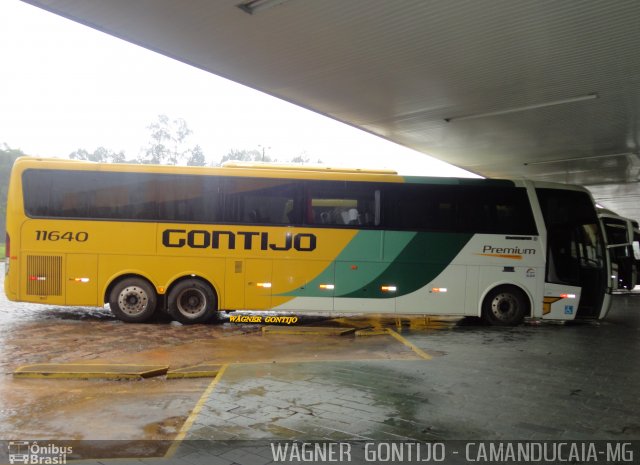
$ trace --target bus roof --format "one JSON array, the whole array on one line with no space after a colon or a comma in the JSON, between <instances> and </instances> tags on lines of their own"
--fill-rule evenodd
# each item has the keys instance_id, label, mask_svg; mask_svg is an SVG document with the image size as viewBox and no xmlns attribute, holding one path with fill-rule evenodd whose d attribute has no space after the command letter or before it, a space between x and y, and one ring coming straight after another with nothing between
<instances>
[{"instance_id":1,"label":"bus roof","mask_svg":"<svg viewBox=\"0 0 640 465\"><path fill-rule=\"evenodd\" d=\"M221 165L225 168L256 169L273 170L311 171L316 172L328 172L351 173L376 174L398 175L397 171L393 170L379 169L368 169L341 167L335 167L319 165L307 165L285 164L279 164L260 162L227 161Z\"/></svg>"},{"instance_id":2,"label":"bus roof","mask_svg":"<svg viewBox=\"0 0 640 465\"><path fill-rule=\"evenodd\" d=\"M17 159L14 165L14 170L39 169L57 169L88 170L118 172L147 172L151 173L256 177L291 178L323 180L426 184L480 186L502 187L515 186L524 187L524 179L519 180L425 176L415 176L399 175L396 171L337 167L327 167L320 165L294 165L230 161L219 167L183 166L125 163L101 163L89 161L24 156ZM534 187L543 187L587 191L584 187L579 186L533 181Z\"/></svg>"}]
</instances>

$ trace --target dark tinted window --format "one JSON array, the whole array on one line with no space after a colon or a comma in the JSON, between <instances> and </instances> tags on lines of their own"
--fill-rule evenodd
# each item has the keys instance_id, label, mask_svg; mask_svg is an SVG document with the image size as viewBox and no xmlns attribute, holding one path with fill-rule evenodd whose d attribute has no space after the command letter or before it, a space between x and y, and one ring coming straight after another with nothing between
<instances>
[{"instance_id":1,"label":"dark tinted window","mask_svg":"<svg viewBox=\"0 0 640 465\"><path fill-rule=\"evenodd\" d=\"M459 208L460 214L458 218L459 229L471 232L505 234L519 234L528 235L537 234L537 230L525 188L491 187L479 187L463 186L459 191Z\"/></svg>"},{"instance_id":2,"label":"dark tinted window","mask_svg":"<svg viewBox=\"0 0 640 465\"><path fill-rule=\"evenodd\" d=\"M605 218L602 219L608 245L609 244L623 244L629 242L627 231L627 224L625 220L613 218ZM616 247L610 250L617 251L614 249L624 249L624 247Z\"/></svg>"},{"instance_id":3,"label":"dark tinted window","mask_svg":"<svg viewBox=\"0 0 640 465\"><path fill-rule=\"evenodd\" d=\"M302 211L300 210L302 203L298 200L300 189L298 184L289 180L252 178L227 178L223 180L224 200L224 210L223 221L233 223L262 224L300 224Z\"/></svg>"},{"instance_id":4,"label":"dark tinted window","mask_svg":"<svg viewBox=\"0 0 640 465\"><path fill-rule=\"evenodd\" d=\"M548 189L540 188L536 190L543 216L547 227L558 224L582 224L597 223L597 219L595 207L589 195L585 192L557 189Z\"/></svg>"},{"instance_id":5,"label":"dark tinted window","mask_svg":"<svg viewBox=\"0 0 640 465\"><path fill-rule=\"evenodd\" d=\"M424 230L450 232L466 232L504 234L538 234L525 188L446 185L420 185L404 184L391 187L384 198L385 226L394 229Z\"/></svg>"},{"instance_id":6,"label":"dark tinted window","mask_svg":"<svg viewBox=\"0 0 640 465\"><path fill-rule=\"evenodd\" d=\"M585 286L585 277L589 276L593 278L596 272L600 272L604 266L604 248L602 234L594 205L589 195L584 192L559 189L535 189L547 228L549 257L547 263L547 278L548 282L565 283L583 286L583 294L581 301L597 290L594 280L593 286Z\"/></svg>"},{"instance_id":7,"label":"dark tinted window","mask_svg":"<svg viewBox=\"0 0 640 465\"><path fill-rule=\"evenodd\" d=\"M23 174L25 212L33 217L140 220L150 221L289 225L300 224L354 227L385 227L390 229L511 234L537 234L525 189L515 187L464 185L381 184L361 182L331 181L304 181L280 179L134 173L48 170L28 170Z\"/></svg>"},{"instance_id":8,"label":"dark tinted window","mask_svg":"<svg viewBox=\"0 0 640 465\"><path fill-rule=\"evenodd\" d=\"M220 182L218 178L201 176L167 175L151 175L156 190L154 197L158 210L157 215L154 219L162 221L193 222L202 222L211 223L220 221L222 210L221 203L222 199Z\"/></svg>"},{"instance_id":9,"label":"dark tinted window","mask_svg":"<svg viewBox=\"0 0 640 465\"><path fill-rule=\"evenodd\" d=\"M345 226L360 226L371 227L380 225L380 188L375 184L367 183L330 181L324 182L310 181L305 183L305 193L307 205L306 223L316 225Z\"/></svg>"},{"instance_id":10,"label":"dark tinted window","mask_svg":"<svg viewBox=\"0 0 640 465\"><path fill-rule=\"evenodd\" d=\"M35 217L81 218L192 222L215 222L221 218L221 198L218 178L199 176L165 175L146 173L126 173L38 170L28 170L23 175L25 209L28 215Z\"/></svg>"},{"instance_id":11,"label":"dark tinted window","mask_svg":"<svg viewBox=\"0 0 640 465\"><path fill-rule=\"evenodd\" d=\"M384 198L385 225L395 229L446 231L456 230L456 217L457 211L456 190L450 186L415 185L405 184L390 187Z\"/></svg>"},{"instance_id":12,"label":"dark tinted window","mask_svg":"<svg viewBox=\"0 0 640 465\"><path fill-rule=\"evenodd\" d=\"M251 178L229 178L187 175L170 175L147 173L126 173L44 170L28 170L23 175L25 207L27 214L34 217L109 219L210 223L219 222L254 224L300 224L302 216L302 202L298 200L300 189L297 183L286 180Z\"/></svg>"},{"instance_id":13,"label":"dark tinted window","mask_svg":"<svg viewBox=\"0 0 640 465\"><path fill-rule=\"evenodd\" d=\"M155 186L151 177L132 173L112 173L30 170L23 174L25 210L31 216L78 218L105 218L118 217L128 219L148 219L156 216L156 205L153 201Z\"/></svg>"}]
</instances>

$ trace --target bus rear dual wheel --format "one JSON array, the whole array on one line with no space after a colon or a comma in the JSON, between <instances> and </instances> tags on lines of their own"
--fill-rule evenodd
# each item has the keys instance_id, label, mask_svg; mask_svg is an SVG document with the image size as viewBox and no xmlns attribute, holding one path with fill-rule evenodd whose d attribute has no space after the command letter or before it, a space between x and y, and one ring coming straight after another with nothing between
<instances>
[{"instance_id":1,"label":"bus rear dual wheel","mask_svg":"<svg viewBox=\"0 0 640 465\"><path fill-rule=\"evenodd\" d=\"M217 301L215 293L207 283L197 279L188 279L179 282L172 288L168 295L168 313L174 319L184 324L191 324L209 322L215 319L217 315Z\"/></svg>"},{"instance_id":2,"label":"bus rear dual wheel","mask_svg":"<svg viewBox=\"0 0 640 465\"><path fill-rule=\"evenodd\" d=\"M184 324L204 323L213 320L217 312L217 300L214 292L208 284L196 279L187 279L176 284L168 294L168 313L174 319ZM133 323L140 323L148 321L156 313L158 298L156 292L146 280L138 278L127 278L116 284L110 293L109 304L112 313L120 320Z\"/></svg>"},{"instance_id":3,"label":"bus rear dual wheel","mask_svg":"<svg viewBox=\"0 0 640 465\"><path fill-rule=\"evenodd\" d=\"M127 278L115 284L109 295L109 305L112 313L119 319L126 322L135 323L140 323L148 321L154 315L157 305L157 295L155 291L148 282L139 278Z\"/></svg>"},{"instance_id":4,"label":"bus rear dual wheel","mask_svg":"<svg viewBox=\"0 0 640 465\"><path fill-rule=\"evenodd\" d=\"M514 286L501 286L494 289L484 298L482 309L482 316L485 321L492 325L501 326L515 326L521 324L529 311L529 302L527 297L522 290Z\"/></svg>"}]
</instances>

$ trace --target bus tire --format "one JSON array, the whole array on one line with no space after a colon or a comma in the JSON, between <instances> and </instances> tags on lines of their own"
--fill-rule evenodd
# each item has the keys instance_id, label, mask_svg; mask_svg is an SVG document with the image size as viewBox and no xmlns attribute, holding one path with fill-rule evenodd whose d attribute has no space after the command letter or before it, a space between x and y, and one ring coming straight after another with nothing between
<instances>
[{"instance_id":1,"label":"bus tire","mask_svg":"<svg viewBox=\"0 0 640 465\"><path fill-rule=\"evenodd\" d=\"M157 303L157 296L155 291L151 285L145 280L138 278L126 278L114 285L110 293L109 300L109 305L112 313L119 319L126 322L135 323L140 323L148 321L156 311Z\"/></svg>"},{"instance_id":2,"label":"bus tire","mask_svg":"<svg viewBox=\"0 0 640 465\"><path fill-rule=\"evenodd\" d=\"M194 324L212 321L217 314L217 299L214 291L208 284L198 279L188 279L179 282L172 288L168 295L168 312L172 318L184 324Z\"/></svg>"},{"instance_id":3,"label":"bus tire","mask_svg":"<svg viewBox=\"0 0 640 465\"><path fill-rule=\"evenodd\" d=\"M521 324L529 310L529 304L528 299L522 290L514 286L500 286L489 292L483 301L482 312L483 319L492 325L501 326L515 326Z\"/></svg>"}]
</instances>

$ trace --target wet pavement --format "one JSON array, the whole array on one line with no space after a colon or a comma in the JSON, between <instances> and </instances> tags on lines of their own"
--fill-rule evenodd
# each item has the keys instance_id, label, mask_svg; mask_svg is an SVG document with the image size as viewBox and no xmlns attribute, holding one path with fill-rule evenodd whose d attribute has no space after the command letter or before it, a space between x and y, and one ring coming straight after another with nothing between
<instances>
[{"instance_id":1,"label":"wet pavement","mask_svg":"<svg viewBox=\"0 0 640 465\"><path fill-rule=\"evenodd\" d=\"M618 296L613 314L604 322L498 328L470 326L451 326L446 329L402 332L405 338L434 357L430 360L364 360L327 363L256 364L230 366L189 432L189 437L205 439L243 439L281 437L293 439L402 439L425 440L452 439L629 439L640 439L640 365L637 358L640 348L640 296Z\"/></svg>"},{"instance_id":2,"label":"wet pavement","mask_svg":"<svg viewBox=\"0 0 640 465\"><path fill-rule=\"evenodd\" d=\"M170 453L189 464L189 440L240 441L271 440L323 441L372 440L593 440L640 441L640 363L640 294L616 296L611 314L604 322L557 324L529 324L514 328L484 327L471 319L401 318L360 316L331 318L303 317L303 325L393 330L397 337L383 331L370 331L371 336L306 334L262 334L261 325L233 324L183 326L165 321L141 325L125 324L114 319L107 309L52 307L7 302L0 294L0 440L49 439L151 441L137 456L162 457L176 438L187 442L173 443ZM168 379L163 376L136 381L17 379L11 373L21 365L56 362L165 364L177 368L206 363L223 366L216 378ZM217 456L216 463L229 464L242 460Z\"/></svg>"},{"instance_id":3,"label":"wet pavement","mask_svg":"<svg viewBox=\"0 0 640 465\"><path fill-rule=\"evenodd\" d=\"M388 337L328 337L321 334L297 335L262 334L261 325L231 324L185 326L162 319L150 324L128 324L116 320L106 308L53 307L10 302L0 293L0 439L40 438L86 440L171 440L175 437L211 380L207 379L168 379L164 377L133 381L66 380L54 379L38 380L14 378L13 373L18 367L43 363L108 363L161 364L176 369L202 364L231 364L382 359L409 360L419 358L412 350ZM302 319L307 324L321 326L327 321L326 317L309 316ZM361 328L370 326L369 318L363 318L357 323ZM348 322L338 319L332 324L346 327Z\"/></svg>"}]
</instances>

